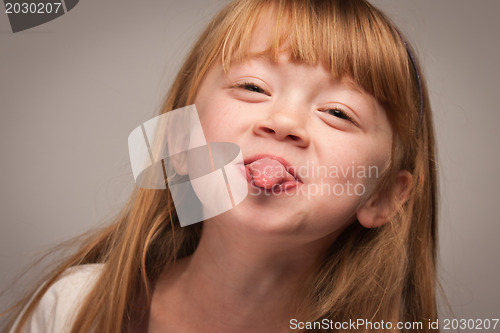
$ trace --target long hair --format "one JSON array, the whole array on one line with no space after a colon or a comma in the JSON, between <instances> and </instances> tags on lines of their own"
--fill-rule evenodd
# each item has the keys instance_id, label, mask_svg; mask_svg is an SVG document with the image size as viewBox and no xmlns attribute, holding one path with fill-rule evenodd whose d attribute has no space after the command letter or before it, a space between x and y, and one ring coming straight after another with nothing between
<instances>
[{"instance_id":1,"label":"long hair","mask_svg":"<svg viewBox=\"0 0 500 333\"><path fill-rule=\"evenodd\" d=\"M248 53L252 32L262 14L272 13L271 34L266 52L276 59L285 50L292 60L308 64L324 64L335 78L350 77L363 89L374 96L385 109L393 131L393 144L390 164L380 181L378 191L390 193L398 170L405 169L412 173L413 181L410 197L386 225L368 230L356 222L347 227L331 246L322 263L312 271L296 304L298 318L305 321L317 321L325 318L338 322L360 318L375 322L423 322L419 332L430 332L426 322L437 319L436 298L436 195L437 189L433 126L426 84L416 62L410 59L408 51L409 46L389 19L365 0L237 0L225 7L209 24L192 49L168 93L160 114L192 103L202 80L211 65L220 64L227 70L235 59L243 59ZM62 263L50 276L44 285L18 304L19 325L16 332L20 332L46 291L70 267L90 263L106 263L98 281L82 302L72 328L71 333L95 331L104 333L127 332L147 315L154 283L161 272L170 268L176 261L193 253L199 241L203 223L180 227L169 190L149 190L136 187L127 204L111 225L87 237L78 251Z\"/></svg>"}]
</instances>

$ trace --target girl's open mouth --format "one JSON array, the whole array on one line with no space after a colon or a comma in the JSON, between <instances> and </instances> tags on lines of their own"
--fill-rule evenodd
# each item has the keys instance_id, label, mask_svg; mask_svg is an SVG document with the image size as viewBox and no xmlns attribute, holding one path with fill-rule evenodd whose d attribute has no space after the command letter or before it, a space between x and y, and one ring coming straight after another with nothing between
<instances>
[{"instance_id":1,"label":"girl's open mouth","mask_svg":"<svg viewBox=\"0 0 500 333\"><path fill-rule=\"evenodd\" d=\"M272 190L274 194L285 190L289 190L303 183L296 175L293 168L287 161L279 157L271 155L257 155L245 160L245 165L247 181L253 186L266 190Z\"/></svg>"}]
</instances>

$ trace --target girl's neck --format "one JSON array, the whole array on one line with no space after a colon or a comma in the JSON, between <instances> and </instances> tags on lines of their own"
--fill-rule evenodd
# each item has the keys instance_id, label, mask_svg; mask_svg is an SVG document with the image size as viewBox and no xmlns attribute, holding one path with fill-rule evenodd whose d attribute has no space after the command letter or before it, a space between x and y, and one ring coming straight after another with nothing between
<instances>
[{"instance_id":1,"label":"girl's neck","mask_svg":"<svg viewBox=\"0 0 500 333\"><path fill-rule=\"evenodd\" d=\"M304 292L302 278L324 252L326 244L331 244L333 235L320 241L291 245L290 239L281 241L278 237L237 233L233 230L225 229L205 225L198 248L193 255L180 261L172 268L162 274L155 288L151 310L150 331L185 331L222 332L289 331L289 320L295 317L295 310L292 304L299 292Z\"/></svg>"}]
</instances>

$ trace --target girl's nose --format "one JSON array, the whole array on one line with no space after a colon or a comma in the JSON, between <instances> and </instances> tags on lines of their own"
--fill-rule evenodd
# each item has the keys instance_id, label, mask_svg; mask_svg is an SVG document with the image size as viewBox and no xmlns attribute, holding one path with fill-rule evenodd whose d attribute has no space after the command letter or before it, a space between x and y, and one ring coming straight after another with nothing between
<instances>
[{"instance_id":1,"label":"girl's nose","mask_svg":"<svg viewBox=\"0 0 500 333\"><path fill-rule=\"evenodd\" d=\"M306 120L304 116L299 113L301 112L293 110L295 111L276 111L269 114L267 118L261 119L255 122L253 129L255 134L265 137L271 137L280 141L287 141L303 148L307 147L310 143L310 137L306 127Z\"/></svg>"}]
</instances>

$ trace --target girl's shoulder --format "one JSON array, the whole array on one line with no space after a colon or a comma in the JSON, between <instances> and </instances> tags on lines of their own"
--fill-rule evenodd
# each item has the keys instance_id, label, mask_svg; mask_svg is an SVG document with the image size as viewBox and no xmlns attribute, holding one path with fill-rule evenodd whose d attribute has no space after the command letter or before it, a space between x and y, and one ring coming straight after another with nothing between
<instances>
[{"instance_id":1,"label":"girl's shoulder","mask_svg":"<svg viewBox=\"0 0 500 333\"><path fill-rule=\"evenodd\" d=\"M78 266L72 267L64 272L61 278L52 285L43 296L26 325L23 332L39 333L46 332L66 332L70 330L73 321L78 311L80 305L97 280L105 264L87 264Z\"/></svg>"}]
</instances>

